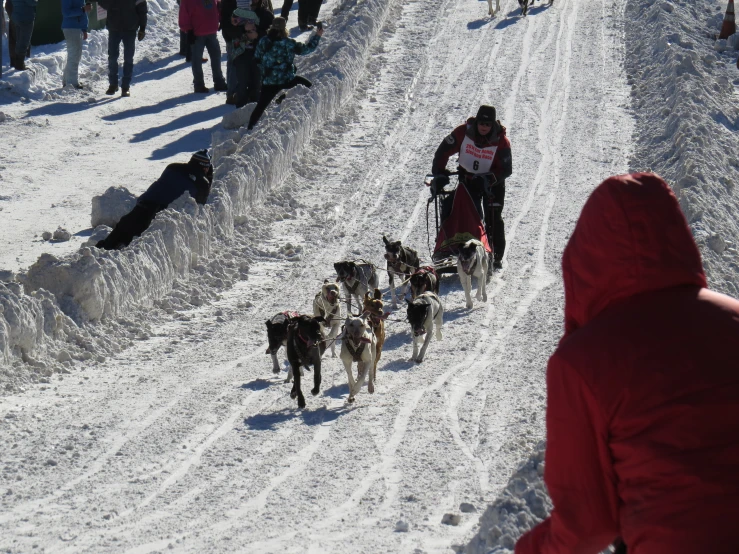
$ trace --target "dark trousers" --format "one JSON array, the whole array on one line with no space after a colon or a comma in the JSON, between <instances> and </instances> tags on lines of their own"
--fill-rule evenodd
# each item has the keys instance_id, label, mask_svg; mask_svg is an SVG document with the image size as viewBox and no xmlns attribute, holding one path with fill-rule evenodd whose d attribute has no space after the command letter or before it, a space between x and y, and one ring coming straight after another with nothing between
<instances>
[{"instance_id":1,"label":"dark trousers","mask_svg":"<svg viewBox=\"0 0 739 554\"><path fill-rule=\"evenodd\" d=\"M239 108L249 103L258 101L260 97L261 83L261 73L255 59L253 50L247 50L235 58L233 70L236 83L236 107Z\"/></svg>"},{"instance_id":2,"label":"dark trousers","mask_svg":"<svg viewBox=\"0 0 739 554\"><path fill-rule=\"evenodd\" d=\"M149 226L157 213L163 209L162 207L146 203L142 203L136 205L128 214L122 217L108 236L96 244L97 248L109 250L119 249L129 245L133 238L142 234Z\"/></svg>"},{"instance_id":3,"label":"dark trousers","mask_svg":"<svg viewBox=\"0 0 739 554\"><path fill-rule=\"evenodd\" d=\"M300 0L298 4L298 22L299 26L304 26L308 24L315 24L317 20L320 10L322 4L322 0ZM281 17L287 19L293 4L293 0L285 0L281 10Z\"/></svg>"},{"instance_id":4,"label":"dark trousers","mask_svg":"<svg viewBox=\"0 0 739 554\"><path fill-rule=\"evenodd\" d=\"M123 42L123 54L124 62L123 67L122 88L126 89L130 87L133 70L133 60L135 51L136 31L129 31L123 32L113 31L109 31L108 54L109 84L118 87L118 77L119 69L118 60L120 52L120 43Z\"/></svg>"},{"instance_id":5,"label":"dark trousers","mask_svg":"<svg viewBox=\"0 0 739 554\"><path fill-rule=\"evenodd\" d=\"M203 61L203 53L206 48L210 56L212 75L215 87L226 87L226 81L223 75L221 67L221 52L217 36L214 32L214 34L202 36L196 36L195 41L191 46L191 65L193 76L193 82L195 87L204 87Z\"/></svg>"},{"instance_id":6,"label":"dark trousers","mask_svg":"<svg viewBox=\"0 0 739 554\"><path fill-rule=\"evenodd\" d=\"M257 104L251 115L249 125L250 130L254 126L270 103L280 91L290 89L300 84L310 88L313 84L307 79L300 76L296 76L289 82L284 84L274 85L262 85L261 90Z\"/></svg>"},{"instance_id":7,"label":"dark trousers","mask_svg":"<svg viewBox=\"0 0 739 554\"><path fill-rule=\"evenodd\" d=\"M179 54L186 57L187 61L190 61L191 46L188 40L188 33L180 30L179 35L180 40L179 45Z\"/></svg>"}]
</instances>

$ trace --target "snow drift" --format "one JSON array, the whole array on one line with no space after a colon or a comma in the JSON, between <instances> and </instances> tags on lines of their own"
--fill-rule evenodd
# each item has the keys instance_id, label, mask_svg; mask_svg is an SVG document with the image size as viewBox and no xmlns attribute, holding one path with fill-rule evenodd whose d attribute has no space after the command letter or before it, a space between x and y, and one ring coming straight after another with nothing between
<instances>
[{"instance_id":1,"label":"snow drift","mask_svg":"<svg viewBox=\"0 0 739 554\"><path fill-rule=\"evenodd\" d=\"M739 181L739 158L736 146L739 139L739 109L736 105L734 85L739 76L735 67L736 52L718 52L714 47L713 37L720 27L725 4L714 1L663 0L659 2L640 0L627 3L627 48L626 67L632 89L633 106L637 117L637 145L631 165L635 170L651 170L663 176L675 190L700 249L711 288L739 297L739 281L737 277L737 246L739 239L739 227L735 215L739 200L736 186Z\"/></svg>"},{"instance_id":2,"label":"snow drift","mask_svg":"<svg viewBox=\"0 0 739 554\"><path fill-rule=\"evenodd\" d=\"M543 481L545 443L541 442L530 457L514 474L498 499L486 509L480 519L480 529L477 534L462 551L465 554L506 554L512 552L519 537L544 519L551 509L551 502L546 491Z\"/></svg>"},{"instance_id":3,"label":"snow drift","mask_svg":"<svg viewBox=\"0 0 739 554\"><path fill-rule=\"evenodd\" d=\"M315 53L303 59L304 72L314 83L313 88L292 90L279 109L268 109L254 132L244 129L216 132L213 137L214 187L207 205L199 206L191 199L184 199L157 215L148 232L122 251L105 252L83 247L76 253L60 259L48 254L41 256L25 275L21 274L14 279L23 284L23 292L17 287L5 294L24 316L6 320L0 328L0 344L6 345L1 362L8 365L15 359L39 355L50 335L41 330L20 340L16 328L20 321L33 321L36 330L45 329L40 308L34 305L33 295L47 290L55 300L56 315L67 315L77 326L84 327L92 323L114 321L138 307L155 303L179 287L186 291L179 299L199 306L208 292L198 293L203 287L204 260L213 254L214 239L232 239L234 224L248 221L250 208L287 175L295 158L309 141L314 130L333 115L353 91L365 65L371 45L384 23L390 4L390 0L346 0L336 9L327 33ZM244 263L215 259L208 266L208 278L214 287L227 287L244 274ZM4 381L11 373L22 380L17 372L5 372ZM198 278L194 287L189 282L194 276ZM163 0L162 5L170 10L172 6ZM121 347L112 339L114 347Z\"/></svg>"}]
</instances>

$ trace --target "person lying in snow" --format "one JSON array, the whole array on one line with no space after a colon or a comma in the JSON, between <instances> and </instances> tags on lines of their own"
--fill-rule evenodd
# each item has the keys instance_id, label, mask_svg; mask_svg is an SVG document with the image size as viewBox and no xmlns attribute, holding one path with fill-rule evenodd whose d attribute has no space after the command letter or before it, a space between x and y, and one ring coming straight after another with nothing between
<instances>
[{"instance_id":1,"label":"person lying in snow","mask_svg":"<svg viewBox=\"0 0 739 554\"><path fill-rule=\"evenodd\" d=\"M554 507L550 517L518 540L515 554L598 554L620 536L630 554L726 554L739 552L739 535L736 531L739 453L739 300L708 290L699 252L675 195L661 178L651 173L614 176L603 182L588 199L562 257L565 298L565 333L547 367L547 442L544 478Z\"/></svg>"},{"instance_id":2,"label":"person lying in snow","mask_svg":"<svg viewBox=\"0 0 739 554\"><path fill-rule=\"evenodd\" d=\"M95 247L108 250L120 249L130 244L133 238L142 234L149 226L157 213L167 208L169 204L187 192L200 204L205 204L208 198L213 178L213 169L210 156L207 150L201 150L192 155L189 163L174 163L167 166L160 177L138 198L136 206L118 222L107 238L98 242Z\"/></svg>"}]
</instances>

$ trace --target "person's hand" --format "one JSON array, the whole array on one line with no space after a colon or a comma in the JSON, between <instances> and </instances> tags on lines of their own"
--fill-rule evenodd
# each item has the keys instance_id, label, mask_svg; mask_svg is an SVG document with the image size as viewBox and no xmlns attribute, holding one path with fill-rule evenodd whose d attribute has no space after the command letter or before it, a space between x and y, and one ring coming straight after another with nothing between
<instances>
[{"instance_id":1,"label":"person's hand","mask_svg":"<svg viewBox=\"0 0 739 554\"><path fill-rule=\"evenodd\" d=\"M88 38L88 32L85 30L83 30L83 39L85 42Z\"/></svg>"},{"instance_id":2,"label":"person's hand","mask_svg":"<svg viewBox=\"0 0 739 554\"><path fill-rule=\"evenodd\" d=\"M92 9L92 4L90 3L86 3L84 6L83 10L87 13L90 13Z\"/></svg>"},{"instance_id":3,"label":"person's hand","mask_svg":"<svg viewBox=\"0 0 739 554\"><path fill-rule=\"evenodd\" d=\"M143 29L139 29L137 37L139 41L142 41L144 39L145 35L145 30Z\"/></svg>"}]
</instances>

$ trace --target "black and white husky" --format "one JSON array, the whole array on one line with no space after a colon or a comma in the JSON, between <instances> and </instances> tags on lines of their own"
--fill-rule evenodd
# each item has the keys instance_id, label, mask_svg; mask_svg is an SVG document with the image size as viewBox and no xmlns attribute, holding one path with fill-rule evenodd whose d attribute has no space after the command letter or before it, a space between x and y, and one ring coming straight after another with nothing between
<instances>
[{"instance_id":1,"label":"black and white husky","mask_svg":"<svg viewBox=\"0 0 739 554\"><path fill-rule=\"evenodd\" d=\"M407 318L410 323L413 340L413 354L412 359L418 363L423 361L431 336L432 327L435 327L435 333L437 341L442 339L443 307L439 298L434 292L425 292L417 297L412 301L406 300L408 304L407 311ZM423 339L423 345L418 353L419 345Z\"/></svg>"},{"instance_id":2,"label":"black and white husky","mask_svg":"<svg viewBox=\"0 0 739 554\"><path fill-rule=\"evenodd\" d=\"M391 294L393 309L398 309L396 294L395 277L400 278L401 298L405 297L408 281L413 273L418 269L420 264L418 254L414 249L402 245L400 241L389 241L384 235L382 236L386 251L384 256L387 262L387 270L389 277L389 286Z\"/></svg>"},{"instance_id":3,"label":"black and white husky","mask_svg":"<svg viewBox=\"0 0 739 554\"><path fill-rule=\"evenodd\" d=\"M476 297L477 300L487 301L486 286L487 273L489 260L481 241L475 239L471 239L465 243L459 252L457 260L457 269L465 295L467 308L473 308L473 302L471 296L472 276L477 277L478 287Z\"/></svg>"},{"instance_id":4,"label":"black and white husky","mask_svg":"<svg viewBox=\"0 0 739 554\"><path fill-rule=\"evenodd\" d=\"M339 286L326 280L322 286L321 290L315 297L313 303L313 316L322 316L325 321L321 324L324 336L330 342L332 357L336 357L335 343L340 332L342 321L342 316L339 295Z\"/></svg>"},{"instance_id":5,"label":"black and white husky","mask_svg":"<svg viewBox=\"0 0 739 554\"><path fill-rule=\"evenodd\" d=\"M348 313L351 314L352 297L356 300L357 306L357 310L361 310L364 295L378 287L378 280L376 270L374 265L370 263L358 263L351 261L334 262L334 267L337 274L337 282L342 283L346 297L346 301Z\"/></svg>"}]
</instances>

